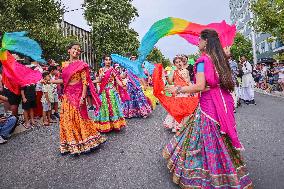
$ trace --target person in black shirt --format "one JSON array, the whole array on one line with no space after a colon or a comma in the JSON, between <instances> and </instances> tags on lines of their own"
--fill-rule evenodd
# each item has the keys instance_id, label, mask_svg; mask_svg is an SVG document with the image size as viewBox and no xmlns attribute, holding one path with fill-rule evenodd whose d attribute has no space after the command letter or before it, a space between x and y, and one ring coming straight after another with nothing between
<instances>
[{"instance_id":1,"label":"person in black shirt","mask_svg":"<svg viewBox=\"0 0 284 189\"><path fill-rule=\"evenodd\" d=\"M182 60L184 67L183 65L183 69L186 69L188 72L190 80L190 82L193 82L194 78L194 69L193 71L194 66L188 63L188 56L184 55L182 55Z\"/></svg>"},{"instance_id":2,"label":"person in black shirt","mask_svg":"<svg viewBox=\"0 0 284 189\"><path fill-rule=\"evenodd\" d=\"M36 89L35 91L36 86L34 85L29 85L21 88L22 103L22 107L24 110L24 117L25 121L24 126L26 129L29 129L30 127L35 125L34 114L34 108L36 108ZM29 123L29 119L30 117L30 121Z\"/></svg>"}]
</instances>

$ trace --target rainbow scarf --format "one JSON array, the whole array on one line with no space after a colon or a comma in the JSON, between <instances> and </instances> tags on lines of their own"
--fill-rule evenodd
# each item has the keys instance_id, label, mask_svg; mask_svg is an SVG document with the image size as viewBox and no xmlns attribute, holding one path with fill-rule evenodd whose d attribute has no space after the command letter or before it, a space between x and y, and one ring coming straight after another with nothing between
<instances>
[{"instance_id":1,"label":"rainbow scarf","mask_svg":"<svg viewBox=\"0 0 284 189\"><path fill-rule=\"evenodd\" d=\"M0 60L2 63L3 68L2 75L2 81L5 86L16 95L20 95L20 88L28 85L37 83L41 78L41 72L33 70L17 62L13 56L9 51L14 52L30 57L34 60L43 63L46 61L41 58L42 50L39 44L35 41L26 36L28 32L13 32L11 33L5 33L3 37L2 43L2 47L0 49Z\"/></svg>"},{"instance_id":2,"label":"rainbow scarf","mask_svg":"<svg viewBox=\"0 0 284 189\"><path fill-rule=\"evenodd\" d=\"M35 61L42 63L43 63L47 62L41 57L42 55L42 50L39 44L34 40L26 36L27 34L27 32L23 31L21 32L16 32L8 33L8 32L4 34L2 41L2 46L0 50L0 51L4 52L2 51L8 50L13 52L23 54L21 55L27 56L31 58Z\"/></svg>"},{"instance_id":3,"label":"rainbow scarf","mask_svg":"<svg viewBox=\"0 0 284 189\"><path fill-rule=\"evenodd\" d=\"M17 95L20 95L20 88L31 84L36 84L42 77L40 72L36 70L33 70L17 62L13 56L8 52L10 51L3 51L5 52L0 52L0 60L2 63L3 68L2 73L2 81L5 87L6 87L12 92Z\"/></svg>"},{"instance_id":4,"label":"rainbow scarf","mask_svg":"<svg viewBox=\"0 0 284 189\"><path fill-rule=\"evenodd\" d=\"M194 23L178 18L169 17L164 19L160 20L153 24L149 31L146 33L141 42L141 44L138 50L139 55L138 59L134 62L125 57L115 54L112 55L112 59L117 63L133 72L136 75L141 78L145 78L145 75L141 66L158 41L162 38L168 36L174 35L178 35L183 38L191 44L198 45L199 39L200 34L202 30L207 29L213 29L218 33L222 46L225 47L232 46L236 32L236 28L235 25L231 26L224 21L220 23L215 23L204 25Z\"/></svg>"}]
</instances>

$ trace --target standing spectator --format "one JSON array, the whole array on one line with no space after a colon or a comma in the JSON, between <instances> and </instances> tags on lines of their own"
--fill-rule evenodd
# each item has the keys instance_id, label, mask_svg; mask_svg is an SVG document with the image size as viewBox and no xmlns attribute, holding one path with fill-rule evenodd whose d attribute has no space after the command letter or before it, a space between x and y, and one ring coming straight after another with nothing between
<instances>
[{"instance_id":1,"label":"standing spectator","mask_svg":"<svg viewBox=\"0 0 284 189\"><path fill-rule=\"evenodd\" d=\"M24 110L24 120L25 122L23 126L27 129L31 128L31 126L35 126L34 113L34 108L36 108L36 89L35 91L36 86L33 84L26 86L21 88L22 103L22 107ZM30 123L29 121L30 119Z\"/></svg>"},{"instance_id":2,"label":"standing spectator","mask_svg":"<svg viewBox=\"0 0 284 189\"><path fill-rule=\"evenodd\" d=\"M8 138L9 138L11 134L16 126L17 118L15 116L11 115L5 115L4 108L3 106L2 108L2 102L9 100L7 98L7 97L0 95L0 101L1 105L0 112L0 144L6 143Z\"/></svg>"},{"instance_id":3,"label":"standing spectator","mask_svg":"<svg viewBox=\"0 0 284 189\"><path fill-rule=\"evenodd\" d=\"M260 64L256 64L254 67L252 74L253 77L257 88L260 88L260 85L259 84L261 75L260 68Z\"/></svg>"},{"instance_id":4,"label":"standing spectator","mask_svg":"<svg viewBox=\"0 0 284 189\"><path fill-rule=\"evenodd\" d=\"M254 95L254 80L252 76L252 67L250 63L247 60L245 56L242 56L241 59L243 75L242 78L242 98L248 106L248 104L255 104Z\"/></svg>"},{"instance_id":5,"label":"standing spectator","mask_svg":"<svg viewBox=\"0 0 284 189\"><path fill-rule=\"evenodd\" d=\"M49 83L50 79L50 76L48 72L44 72L42 75L43 79L45 84L43 84L42 89L43 94L41 99L43 110L43 124L44 126L48 126L50 124L51 120L51 101L52 101L54 97L53 96L53 88L52 84Z\"/></svg>"},{"instance_id":6,"label":"standing spectator","mask_svg":"<svg viewBox=\"0 0 284 189\"><path fill-rule=\"evenodd\" d=\"M42 117L43 114L42 109L43 109L41 101L42 95L42 83L40 82L39 81L36 85L36 108L34 110L34 116L36 117L40 117L38 118ZM39 64L38 62L34 61L33 60L32 64L34 68L34 70L38 70L39 72L43 73L43 69Z\"/></svg>"},{"instance_id":7,"label":"standing spectator","mask_svg":"<svg viewBox=\"0 0 284 189\"><path fill-rule=\"evenodd\" d=\"M264 90L267 88L266 78L267 80L267 68L265 63L262 63L261 66L261 71L260 69L261 74L260 79L260 87L263 91Z\"/></svg>"},{"instance_id":8,"label":"standing spectator","mask_svg":"<svg viewBox=\"0 0 284 189\"><path fill-rule=\"evenodd\" d=\"M182 57L182 61L184 65L184 69L188 70L190 81L193 82L194 78L194 71L193 70L194 66L188 63L188 56L184 55Z\"/></svg>"},{"instance_id":9,"label":"standing spectator","mask_svg":"<svg viewBox=\"0 0 284 189\"><path fill-rule=\"evenodd\" d=\"M58 98L57 84L53 84L53 101L51 102L52 104L52 108L54 111L54 113L52 117L58 118L59 119L58 107L59 97ZM52 64L49 68L50 77L51 81L57 80L58 78L57 79L58 73L57 66L53 65Z\"/></svg>"},{"instance_id":10,"label":"standing spectator","mask_svg":"<svg viewBox=\"0 0 284 189\"><path fill-rule=\"evenodd\" d=\"M238 84L237 77L239 73L239 70L237 62L234 60L233 60L231 55L229 55L229 59L228 59L230 67L232 72L232 76L234 84L235 84L234 91L232 94L234 100L235 108L239 107L238 106L238 96L239 98L238 91Z\"/></svg>"},{"instance_id":11,"label":"standing spectator","mask_svg":"<svg viewBox=\"0 0 284 189\"><path fill-rule=\"evenodd\" d=\"M284 63L280 64L279 68L278 79L279 79L278 82L282 90L282 94L284 95Z\"/></svg>"}]
</instances>

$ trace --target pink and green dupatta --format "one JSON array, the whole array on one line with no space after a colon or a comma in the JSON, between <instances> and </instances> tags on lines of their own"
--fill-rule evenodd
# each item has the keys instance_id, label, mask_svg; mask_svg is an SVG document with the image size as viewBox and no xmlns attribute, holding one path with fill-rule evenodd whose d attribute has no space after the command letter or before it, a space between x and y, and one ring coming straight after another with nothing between
<instances>
[{"instance_id":1,"label":"pink and green dupatta","mask_svg":"<svg viewBox=\"0 0 284 189\"><path fill-rule=\"evenodd\" d=\"M105 73L102 79L102 82L101 82L99 94L103 94L102 93L105 89L107 85L110 81L110 79L113 73L114 73L115 76L118 77L121 82L122 82L122 79L120 77L118 72L112 67L113 68L111 68L107 71ZM114 81L115 85L115 86L118 91L119 94L122 101L123 102L130 100L130 97L128 93L124 88L117 84L116 80L115 82Z\"/></svg>"}]
</instances>

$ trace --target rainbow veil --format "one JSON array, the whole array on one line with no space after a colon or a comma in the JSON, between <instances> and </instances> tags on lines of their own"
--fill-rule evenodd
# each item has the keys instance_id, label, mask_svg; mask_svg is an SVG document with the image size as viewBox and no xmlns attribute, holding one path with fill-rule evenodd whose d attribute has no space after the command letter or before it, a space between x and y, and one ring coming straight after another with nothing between
<instances>
[{"instance_id":1,"label":"rainbow veil","mask_svg":"<svg viewBox=\"0 0 284 189\"><path fill-rule=\"evenodd\" d=\"M5 86L6 87L15 94L20 95L20 87L26 86L28 85L37 83L42 77L40 72L31 69L17 62L17 61L11 53L11 52L18 53L22 55L27 56L38 62L45 63L45 60L41 58L42 50L39 44L35 41L26 36L28 32L13 32L11 33L5 33L2 40L2 46L0 50L0 60L2 63L2 81Z\"/></svg>"},{"instance_id":2,"label":"rainbow veil","mask_svg":"<svg viewBox=\"0 0 284 189\"><path fill-rule=\"evenodd\" d=\"M125 57L115 54L112 55L113 61L130 70L139 77L143 78L145 75L141 66L158 41L162 38L168 36L174 35L178 35L183 38L188 42L193 45L198 45L199 39L200 34L202 30L207 29L211 29L215 30L218 34L220 40L223 47L230 47L233 43L236 32L236 28L235 25L228 25L224 20L220 23L212 23L207 25L203 25L186 21L186 20L178 18L169 17L158 21L152 25L152 26L142 39L141 44L138 50L139 55L138 59L134 62ZM181 122L183 118L192 114L193 114L198 104L198 97L186 97L181 98L175 97L168 97L164 92L164 87L165 85L163 81L162 76L163 69L161 65L156 65L153 75L154 95L158 98L165 109L179 122Z\"/></svg>"}]
</instances>

